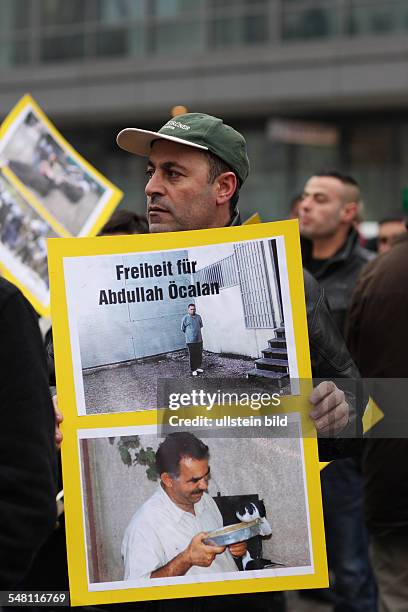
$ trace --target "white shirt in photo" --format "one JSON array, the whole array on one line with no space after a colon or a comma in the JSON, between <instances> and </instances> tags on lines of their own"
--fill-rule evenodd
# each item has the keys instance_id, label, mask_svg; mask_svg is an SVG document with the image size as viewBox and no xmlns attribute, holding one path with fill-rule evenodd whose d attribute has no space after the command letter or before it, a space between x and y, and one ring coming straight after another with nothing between
<instances>
[{"instance_id":1,"label":"white shirt in photo","mask_svg":"<svg viewBox=\"0 0 408 612\"><path fill-rule=\"evenodd\" d=\"M152 572L165 565L188 547L192 538L199 532L216 530L223 527L222 516L215 502L208 493L204 493L201 498L194 506L195 515L181 509L172 501L160 484L157 490L137 511L133 516L125 532L121 550L124 563L124 580L149 579ZM185 575L208 573L217 573L239 571L228 549L217 556L209 567L192 566Z\"/></svg>"}]
</instances>

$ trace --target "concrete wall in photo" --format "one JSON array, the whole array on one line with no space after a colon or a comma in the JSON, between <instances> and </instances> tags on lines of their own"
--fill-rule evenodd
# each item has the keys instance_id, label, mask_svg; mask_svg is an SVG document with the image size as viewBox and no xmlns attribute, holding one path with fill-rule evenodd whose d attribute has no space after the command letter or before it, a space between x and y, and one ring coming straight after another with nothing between
<instances>
[{"instance_id":1,"label":"concrete wall in photo","mask_svg":"<svg viewBox=\"0 0 408 612\"><path fill-rule=\"evenodd\" d=\"M73 308L77 311L82 367L87 368L121 362L176 350L185 347L185 339L180 327L182 316L186 313L188 300L184 299L170 299L168 295L169 280L174 280L179 284L188 284L192 281L190 275L176 275L134 280L116 280L116 265L122 265L130 267L146 262L151 265L160 264L164 261L172 261L174 270L176 260L187 256L187 252L182 250L173 252L89 257L84 257L78 260L74 269L70 266L72 282L71 287ZM155 286L162 288L164 300L147 302L99 305L100 290L110 291L133 290L137 287L150 288Z\"/></svg>"},{"instance_id":2,"label":"concrete wall in photo","mask_svg":"<svg viewBox=\"0 0 408 612\"><path fill-rule=\"evenodd\" d=\"M216 353L228 353L256 358L261 357L261 350L267 348L267 341L275 336L274 327L262 328L248 328L245 323L242 295L239 282L232 286L221 286L219 293L206 296L169 298L169 285L172 280L178 287L197 282L197 276L192 274L177 274L176 261L185 258L197 262L197 272L234 254L234 244L221 244L183 250L122 255L105 255L66 259L65 267L69 309L71 317L76 316L78 330L82 369L113 364L178 350L185 347L185 338L180 329L181 319L186 314L188 303L194 303L203 320L203 337L204 349ZM117 278L117 266L138 267L142 264L161 265L166 261L172 263L173 274L141 279ZM132 303L100 303L101 290L110 301L109 290L116 295L121 291L147 290L156 288L162 292L162 299ZM267 272L271 296L270 306L277 322L276 288L269 250L266 248ZM251 286L256 296L255 276Z\"/></svg>"},{"instance_id":3,"label":"concrete wall in photo","mask_svg":"<svg viewBox=\"0 0 408 612\"><path fill-rule=\"evenodd\" d=\"M211 477L209 491L214 497L219 490L222 495L257 494L264 500L268 518L273 530L272 538L263 542L263 557L291 566L301 566L310 564L306 503L299 439L294 435L292 439L266 439L202 438L210 448ZM120 551L123 534L133 514L155 490L158 484L147 479L145 467L137 465L128 467L122 463L116 444L111 445L106 437L88 441L90 477L88 483L91 489L93 512L86 522L88 553L88 562L91 572L95 566L99 575L91 575L91 581L111 581L122 580L123 568ZM150 446L156 450L159 442L156 436L144 435L139 438L144 448ZM89 495L90 491L84 491L86 500ZM90 506L85 503L88 515ZM96 544L92 547L92 537Z\"/></svg>"}]
</instances>

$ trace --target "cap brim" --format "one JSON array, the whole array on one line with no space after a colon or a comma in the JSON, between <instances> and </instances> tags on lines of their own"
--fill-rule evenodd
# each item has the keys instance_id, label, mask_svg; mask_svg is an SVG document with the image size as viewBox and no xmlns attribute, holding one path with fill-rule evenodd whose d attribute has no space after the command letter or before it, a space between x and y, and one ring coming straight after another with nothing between
<instances>
[{"instance_id":1,"label":"cap brim","mask_svg":"<svg viewBox=\"0 0 408 612\"><path fill-rule=\"evenodd\" d=\"M131 153L147 157L150 155L152 142L158 139L176 142L188 146L204 150L208 150L208 147L190 142L180 138L155 132L134 128L124 128L118 135L116 140L119 147Z\"/></svg>"}]
</instances>

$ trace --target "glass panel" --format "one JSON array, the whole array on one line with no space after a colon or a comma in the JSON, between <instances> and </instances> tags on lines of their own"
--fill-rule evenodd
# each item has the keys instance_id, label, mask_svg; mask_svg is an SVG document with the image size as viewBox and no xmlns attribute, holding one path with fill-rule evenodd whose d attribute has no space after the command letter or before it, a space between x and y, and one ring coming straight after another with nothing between
<instances>
[{"instance_id":1,"label":"glass panel","mask_svg":"<svg viewBox=\"0 0 408 612\"><path fill-rule=\"evenodd\" d=\"M144 0L97 0L97 19L104 23L114 23L135 18L142 18L144 15Z\"/></svg>"},{"instance_id":2,"label":"glass panel","mask_svg":"<svg viewBox=\"0 0 408 612\"><path fill-rule=\"evenodd\" d=\"M200 12L205 3L205 0L156 0L155 5L155 14L159 17L173 17L179 15L195 13Z\"/></svg>"},{"instance_id":3,"label":"glass panel","mask_svg":"<svg viewBox=\"0 0 408 612\"><path fill-rule=\"evenodd\" d=\"M119 29L102 31L96 33L96 55L101 56L122 56L128 54L128 47L127 30L121 28Z\"/></svg>"},{"instance_id":4,"label":"glass panel","mask_svg":"<svg viewBox=\"0 0 408 612\"><path fill-rule=\"evenodd\" d=\"M85 18L87 3L83 0L40 0L40 18L42 26L61 25L66 25L78 23L82 23Z\"/></svg>"},{"instance_id":5,"label":"glass panel","mask_svg":"<svg viewBox=\"0 0 408 612\"><path fill-rule=\"evenodd\" d=\"M136 27L131 29L123 28L117 28L109 30L100 31L95 34L96 44L96 55L102 57L102 56L111 57L115 56L138 55L143 54L144 50L144 45L145 27Z\"/></svg>"},{"instance_id":6,"label":"glass panel","mask_svg":"<svg viewBox=\"0 0 408 612\"><path fill-rule=\"evenodd\" d=\"M360 184L362 191L362 196L365 204L364 217L369 220L377 220L386 215L387 210L397 208L402 199L399 190L397 171L399 165L396 156L397 149L396 142L397 126L383 125L377 123L351 129L349 138L350 144L350 168Z\"/></svg>"},{"instance_id":7,"label":"glass panel","mask_svg":"<svg viewBox=\"0 0 408 612\"><path fill-rule=\"evenodd\" d=\"M331 170L339 168L339 150L337 146L323 146L301 145L291 145L295 146L296 174L298 191L302 193L305 182L315 173L325 170Z\"/></svg>"},{"instance_id":8,"label":"glass panel","mask_svg":"<svg viewBox=\"0 0 408 612\"><path fill-rule=\"evenodd\" d=\"M184 21L176 23L161 23L153 29L153 34L155 42L155 49L157 53L172 51L201 50L205 48L204 25L202 22L194 21Z\"/></svg>"},{"instance_id":9,"label":"glass panel","mask_svg":"<svg viewBox=\"0 0 408 612\"><path fill-rule=\"evenodd\" d=\"M214 46L221 47L243 44L252 44L261 43L267 40L268 35L267 22L264 15L252 15L240 17L224 17L214 20L213 30Z\"/></svg>"},{"instance_id":10,"label":"glass panel","mask_svg":"<svg viewBox=\"0 0 408 612\"><path fill-rule=\"evenodd\" d=\"M251 172L240 197L239 206L244 219L255 211L259 212L263 221L272 221L287 218L290 199L295 188L293 181L288 179L291 172L291 145L272 141L266 137L264 129L244 129L238 125L237 129L243 132L247 141L249 157L251 161Z\"/></svg>"},{"instance_id":11,"label":"glass panel","mask_svg":"<svg viewBox=\"0 0 408 612\"><path fill-rule=\"evenodd\" d=\"M140 55L144 53L145 49L145 45L146 29L143 27L136 27L131 29L128 33L129 47L129 54L134 55Z\"/></svg>"},{"instance_id":12,"label":"glass panel","mask_svg":"<svg viewBox=\"0 0 408 612\"><path fill-rule=\"evenodd\" d=\"M29 42L25 39L12 39L8 40L3 40L0 45L0 67L7 67L16 65L27 64L30 62L30 53Z\"/></svg>"},{"instance_id":13,"label":"glass panel","mask_svg":"<svg viewBox=\"0 0 408 612\"><path fill-rule=\"evenodd\" d=\"M402 1L395 2L392 0L385 2L376 2L361 4L355 2L351 8L348 27L348 31L353 35L372 33L385 33L406 28L408 27L408 6L406 2Z\"/></svg>"},{"instance_id":14,"label":"glass panel","mask_svg":"<svg viewBox=\"0 0 408 612\"><path fill-rule=\"evenodd\" d=\"M74 34L76 35L56 36L52 36L44 37L41 41L40 53L42 61L68 61L84 57L85 41L84 34Z\"/></svg>"},{"instance_id":15,"label":"glass panel","mask_svg":"<svg viewBox=\"0 0 408 612\"><path fill-rule=\"evenodd\" d=\"M238 7L248 7L252 8L256 5L258 7L266 6L268 4L268 0L209 0L209 6L213 9L217 9L215 10L226 8L230 9L234 9Z\"/></svg>"},{"instance_id":16,"label":"glass panel","mask_svg":"<svg viewBox=\"0 0 408 612\"><path fill-rule=\"evenodd\" d=\"M282 35L284 39L308 39L332 37L338 33L339 25L339 21L338 12L334 6L320 6L313 8L305 8L300 10L286 11L283 16Z\"/></svg>"},{"instance_id":17,"label":"glass panel","mask_svg":"<svg viewBox=\"0 0 408 612\"><path fill-rule=\"evenodd\" d=\"M30 0L2 0L0 7L0 32L10 32L10 30L17 30L27 28L29 27L30 5Z\"/></svg>"}]
</instances>

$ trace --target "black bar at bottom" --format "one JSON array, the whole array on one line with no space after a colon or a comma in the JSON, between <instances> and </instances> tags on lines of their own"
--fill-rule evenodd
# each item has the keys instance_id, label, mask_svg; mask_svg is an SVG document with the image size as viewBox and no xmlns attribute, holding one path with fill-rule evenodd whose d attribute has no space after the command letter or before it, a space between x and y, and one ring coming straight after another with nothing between
<instances>
[{"instance_id":1,"label":"black bar at bottom","mask_svg":"<svg viewBox=\"0 0 408 612\"><path fill-rule=\"evenodd\" d=\"M70 606L69 591L0 591L0 606L43 606L47 607L64 606Z\"/></svg>"}]
</instances>

